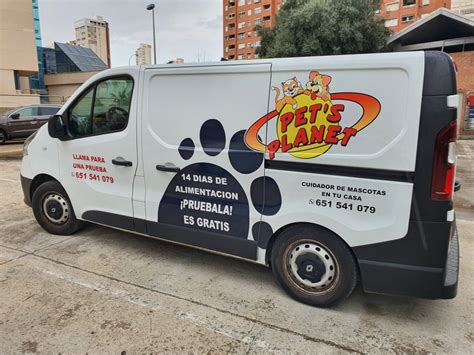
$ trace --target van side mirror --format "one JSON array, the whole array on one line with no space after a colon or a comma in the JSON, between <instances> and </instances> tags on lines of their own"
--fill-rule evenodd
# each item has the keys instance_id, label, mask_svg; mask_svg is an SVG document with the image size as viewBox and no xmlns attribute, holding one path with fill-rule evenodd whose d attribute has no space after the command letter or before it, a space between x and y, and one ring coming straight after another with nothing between
<instances>
[{"instance_id":1,"label":"van side mirror","mask_svg":"<svg viewBox=\"0 0 474 355\"><path fill-rule=\"evenodd\" d=\"M20 118L20 114L19 113L15 113L11 115L10 114L10 118L13 120L16 120Z\"/></svg>"},{"instance_id":2,"label":"van side mirror","mask_svg":"<svg viewBox=\"0 0 474 355\"><path fill-rule=\"evenodd\" d=\"M54 115L49 118L48 123L48 131L49 135L53 138L57 138L61 140L62 140L67 137L67 132L65 124L63 123L63 119L61 115Z\"/></svg>"}]
</instances>

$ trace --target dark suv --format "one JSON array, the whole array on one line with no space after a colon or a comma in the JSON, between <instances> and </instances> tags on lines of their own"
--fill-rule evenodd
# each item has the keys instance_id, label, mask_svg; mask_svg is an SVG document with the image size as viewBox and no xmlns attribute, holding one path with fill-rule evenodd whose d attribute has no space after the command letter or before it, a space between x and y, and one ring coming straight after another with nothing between
<instances>
[{"instance_id":1,"label":"dark suv","mask_svg":"<svg viewBox=\"0 0 474 355\"><path fill-rule=\"evenodd\" d=\"M62 106L59 105L39 104L37 105L31 105L22 107L0 114L0 145L5 143L8 139L19 138L25 138L33 133L48 121L49 117L56 114Z\"/></svg>"}]
</instances>

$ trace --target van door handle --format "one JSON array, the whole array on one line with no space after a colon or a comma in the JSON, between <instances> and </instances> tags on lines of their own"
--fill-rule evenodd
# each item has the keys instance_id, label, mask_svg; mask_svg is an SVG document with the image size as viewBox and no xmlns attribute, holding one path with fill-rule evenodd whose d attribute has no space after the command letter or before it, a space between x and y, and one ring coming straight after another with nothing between
<instances>
[{"instance_id":1,"label":"van door handle","mask_svg":"<svg viewBox=\"0 0 474 355\"><path fill-rule=\"evenodd\" d=\"M128 161L121 157L116 157L118 158L112 159L112 164L119 166L131 167L134 164L130 161Z\"/></svg>"},{"instance_id":2,"label":"van door handle","mask_svg":"<svg viewBox=\"0 0 474 355\"><path fill-rule=\"evenodd\" d=\"M171 163L167 163L164 165L156 165L156 169L160 171L169 172L173 172L177 173L180 172L181 169L180 168L175 166Z\"/></svg>"}]
</instances>

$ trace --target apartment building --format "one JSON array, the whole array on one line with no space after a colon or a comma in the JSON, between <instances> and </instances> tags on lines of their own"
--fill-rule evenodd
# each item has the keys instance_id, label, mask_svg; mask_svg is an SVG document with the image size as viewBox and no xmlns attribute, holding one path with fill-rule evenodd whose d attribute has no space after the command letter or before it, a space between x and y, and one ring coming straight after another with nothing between
<instances>
[{"instance_id":1,"label":"apartment building","mask_svg":"<svg viewBox=\"0 0 474 355\"><path fill-rule=\"evenodd\" d=\"M459 15L463 16L473 21L474 21L474 0L452 0L451 3L451 10L455 13Z\"/></svg>"},{"instance_id":2,"label":"apartment building","mask_svg":"<svg viewBox=\"0 0 474 355\"><path fill-rule=\"evenodd\" d=\"M451 0L383 0L381 4L380 14L385 20L385 26L389 28L393 32L398 32L400 31L414 22L427 16L434 11L440 8L451 8Z\"/></svg>"},{"instance_id":3,"label":"apartment building","mask_svg":"<svg viewBox=\"0 0 474 355\"><path fill-rule=\"evenodd\" d=\"M110 49L109 27L108 22L104 20L101 16L97 16L90 19L87 18L79 20L74 23L76 39L75 40L75 45L92 49L102 60L109 68L111 66Z\"/></svg>"},{"instance_id":4,"label":"apartment building","mask_svg":"<svg viewBox=\"0 0 474 355\"><path fill-rule=\"evenodd\" d=\"M38 73L38 57L36 44L35 25L33 14L32 0L0 0L0 7L0 112L19 106L28 104L39 103L39 95L31 95L30 84L30 76Z\"/></svg>"},{"instance_id":5,"label":"apartment building","mask_svg":"<svg viewBox=\"0 0 474 355\"><path fill-rule=\"evenodd\" d=\"M252 59L257 58L256 50L260 45L261 38L257 34L255 30L255 25L270 26L274 26L276 15L281 5L286 0L223 0L224 20L223 26L224 54L224 58L234 60Z\"/></svg>"},{"instance_id":6,"label":"apartment building","mask_svg":"<svg viewBox=\"0 0 474 355\"><path fill-rule=\"evenodd\" d=\"M152 45L148 44L141 43L136 51L136 64L138 65L142 65L151 64L151 55Z\"/></svg>"}]
</instances>

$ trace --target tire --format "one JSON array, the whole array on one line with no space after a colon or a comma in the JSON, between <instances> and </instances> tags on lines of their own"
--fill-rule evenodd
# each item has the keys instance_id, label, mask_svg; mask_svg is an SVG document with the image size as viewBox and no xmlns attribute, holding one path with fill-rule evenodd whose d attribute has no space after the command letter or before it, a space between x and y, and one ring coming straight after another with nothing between
<instances>
[{"instance_id":1,"label":"tire","mask_svg":"<svg viewBox=\"0 0 474 355\"><path fill-rule=\"evenodd\" d=\"M69 235L73 234L83 227L84 223L76 218L72 205L67 194L61 185L56 181L47 181L39 186L33 193L32 204L34 215L37 221L46 232L57 235Z\"/></svg>"},{"instance_id":2,"label":"tire","mask_svg":"<svg viewBox=\"0 0 474 355\"><path fill-rule=\"evenodd\" d=\"M7 139L7 133L2 129L0 129L0 145L2 145L6 143Z\"/></svg>"},{"instance_id":3,"label":"tire","mask_svg":"<svg viewBox=\"0 0 474 355\"><path fill-rule=\"evenodd\" d=\"M349 247L336 235L321 227L310 225L296 225L286 229L278 236L272 249L271 260L272 270L277 281L291 297L303 303L318 307L329 307L338 304L352 293L358 281L358 267L355 259Z\"/></svg>"}]
</instances>

